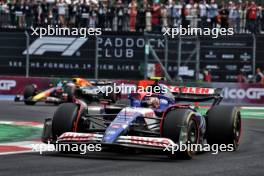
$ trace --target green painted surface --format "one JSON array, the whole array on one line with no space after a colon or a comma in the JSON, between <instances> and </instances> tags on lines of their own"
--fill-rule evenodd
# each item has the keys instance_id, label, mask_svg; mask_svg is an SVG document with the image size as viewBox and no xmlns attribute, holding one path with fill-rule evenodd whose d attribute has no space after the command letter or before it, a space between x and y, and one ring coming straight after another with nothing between
<instances>
[{"instance_id":1,"label":"green painted surface","mask_svg":"<svg viewBox=\"0 0 264 176\"><path fill-rule=\"evenodd\" d=\"M264 119L264 108L263 110L261 109L241 109L241 117L244 119ZM205 114L207 112L207 108L200 108L196 110L198 111L198 112L202 114Z\"/></svg>"},{"instance_id":2,"label":"green painted surface","mask_svg":"<svg viewBox=\"0 0 264 176\"><path fill-rule=\"evenodd\" d=\"M24 140L22 141L26 140L39 139L41 135L42 130L41 128L26 126L16 125L4 124L0 124L0 143L7 142L14 142Z\"/></svg>"}]
</instances>

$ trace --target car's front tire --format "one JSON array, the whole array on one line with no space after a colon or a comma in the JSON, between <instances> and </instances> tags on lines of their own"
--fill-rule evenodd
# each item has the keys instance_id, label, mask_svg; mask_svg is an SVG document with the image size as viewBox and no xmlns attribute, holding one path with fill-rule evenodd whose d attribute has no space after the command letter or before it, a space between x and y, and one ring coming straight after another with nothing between
<instances>
[{"instance_id":1,"label":"car's front tire","mask_svg":"<svg viewBox=\"0 0 264 176\"><path fill-rule=\"evenodd\" d=\"M57 139L60 135L66 132L72 132L74 128L74 122L76 121L78 113L78 107L76 104L72 103L64 103L60 105L59 106L55 112L53 117L52 124L52 131L53 139Z\"/></svg>"},{"instance_id":2,"label":"car's front tire","mask_svg":"<svg viewBox=\"0 0 264 176\"><path fill-rule=\"evenodd\" d=\"M161 125L161 133L162 137L168 138L172 140L174 143L178 144L181 142L183 145L188 144L198 144L199 140L199 128L197 120L195 119L195 115L193 111L188 109L173 109L166 113ZM177 151L173 154L171 151L168 155L170 158L174 158L191 159L195 153L195 151L193 151L186 149L188 150L182 151Z\"/></svg>"}]
</instances>

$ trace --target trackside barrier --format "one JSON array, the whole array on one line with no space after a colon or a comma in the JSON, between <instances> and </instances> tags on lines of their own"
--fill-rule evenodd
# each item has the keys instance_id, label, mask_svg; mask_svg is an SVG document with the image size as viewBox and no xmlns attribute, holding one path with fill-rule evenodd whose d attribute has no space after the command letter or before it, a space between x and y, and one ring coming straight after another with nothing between
<instances>
[{"instance_id":1,"label":"trackside barrier","mask_svg":"<svg viewBox=\"0 0 264 176\"><path fill-rule=\"evenodd\" d=\"M224 98L223 102L229 104L242 105L246 104L249 105L260 105L264 104L264 85L256 84L229 83L220 83L214 82L216 83L185 83L179 86L203 87L222 88L223 90L222 94ZM36 84L40 90L48 88L50 84L55 84L62 80L69 80L66 78L51 78L33 77L25 78L27 77L4 76L0 76L0 95L14 95L19 93L23 91L24 87L29 84ZM138 81L134 80L135 81L123 80L114 80L116 83L116 85L121 85L123 97L125 97L129 92L129 90L134 90L130 87L135 87ZM179 85L178 83L174 85Z\"/></svg>"}]
</instances>

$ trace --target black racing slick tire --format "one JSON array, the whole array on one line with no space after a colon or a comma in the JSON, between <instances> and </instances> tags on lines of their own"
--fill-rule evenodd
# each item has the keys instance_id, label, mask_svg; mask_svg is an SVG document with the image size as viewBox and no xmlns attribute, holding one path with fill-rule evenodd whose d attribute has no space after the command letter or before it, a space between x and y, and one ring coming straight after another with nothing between
<instances>
[{"instance_id":1,"label":"black racing slick tire","mask_svg":"<svg viewBox=\"0 0 264 176\"><path fill-rule=\"evenodd\" d=\"M174 109L166 113L166 114L162 122L161 129L161 133L162 137L168 138L172 140L175 144L179 144L180 142L183 144L198 144L199 140L199 126L197 120L195 119L195 115L193 111L188 109ZM196 152L186 149L185 151L181 151L169 152L168 156L173 159L175 158L186 159L191 159L195 153ZM183 137L184 135L185 133L185 137Z\"/></svg>"},{"instance_id":2,"label":"black racing slick tire","mask_svg":"<svg viewBox=\"0 0 264 176\"><path fill-rule=\"evenodd\" d=\"M30 98L36 95L36 89L34 85L27 85L24 90L23 94L24 98L24 103L27 105L33 105L37 102L30 100Z\"/></svg>"},{"instance_id":3,"label":"black racing slick tire","mask_svg":"<svg viewBox=\"0 0 264 176\"><path fill-rule=\"evenodd\" d=\"M55 111L52 122L52 131L53 139L57 139L60 135L66 132L72 132L74 127L74 122L76 121L78 113L78 107L76 104L72 103L64 103L60 105L59 105L58 109Z\"/></svg>"},{"instance_id":4,"label":"black racing slick tire","mask_svg":"<svg viewBox=\"0 0 264 176\"><path fill-rule=\"evenodd\" d=\"M239 108L232 106L218 106L211 108L207 113L207 128L206 135L207 143L211 145L216 144L221 144L232 145L231 148L235 151L237 150L240 142L241 130L241 117Z\"/></svg>"},{"instance_id":5,"label":"black racing slick tire","mask_svg":"<svg viewBox=\"0 0 264 176\"><path fill-rule=\"evenodd\" d=\"M65 88L65 92L67 95L67 100L65 101L70 102L74 102L75 92L75 86L66 86Z\"/></svg>"}]
</instances>

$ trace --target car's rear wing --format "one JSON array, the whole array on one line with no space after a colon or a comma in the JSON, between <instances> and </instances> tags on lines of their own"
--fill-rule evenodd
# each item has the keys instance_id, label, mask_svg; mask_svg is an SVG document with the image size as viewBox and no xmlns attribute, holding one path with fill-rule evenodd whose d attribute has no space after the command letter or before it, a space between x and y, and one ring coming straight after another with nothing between
<instances>
[{"instance_id":1,"label":"car's rear wing","mask_svg":"<svg viewBox=\"0 0 264 176\"><path fill-rule=\"evenodd\" d=\"M172 92L175 97L175 100L189 101L198 102L213 100L217 101L217 102L222 100L222 96L221 95L222 89L218 88L214 88L196 87L176 86L173 86L167 85L168 89Z\"/></svg>"},{"instance_id":2,"label":"car's rear wing","mask_svg":"<svg viewBox=\"0 0 264 176\"><path fill-rule=\"evenodd\" d=\"M91 81L92 85L97 86L106 86L111 85L115 82L111 81Z\"/></svg>"}]
</instances>

